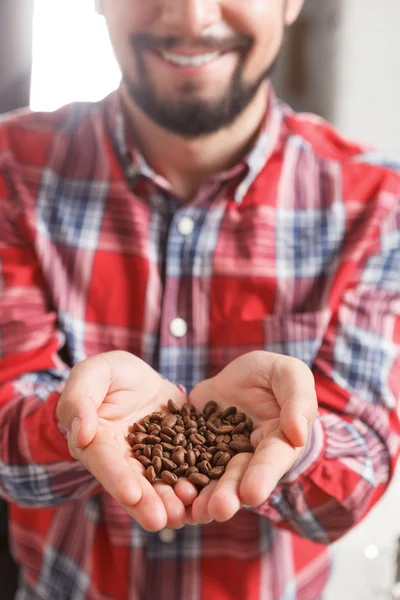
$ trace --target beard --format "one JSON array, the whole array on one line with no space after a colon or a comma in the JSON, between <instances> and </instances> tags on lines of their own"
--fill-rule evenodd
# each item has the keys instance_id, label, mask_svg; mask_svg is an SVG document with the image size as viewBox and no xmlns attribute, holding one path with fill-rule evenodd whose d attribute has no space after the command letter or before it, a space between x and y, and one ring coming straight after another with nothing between
<instances>
[{"instance_id":1,"label":"beard","mask_svg":"<svg viewBox=\"0 0 400 600\"><path fill-rule=\"evenodd\" d=\"M173 133L186 138L196 138L214 133L232 124L252 101L256 95L260 87L270 76L276 64L278 56L269 67L263 71L255 81L248 83L244 81L243 75L248 49L251 45L251 41L241 35L239 39L235 38L231 43L232 48L236 48L241 41L241 48L246 48L246 52L241 51L238 65L227 88L219 99L207 100L200 98L196 91L196 84L187 82L182 84L175 98L166 98L161 96L151 79L140 51L140 47L150 49L147 39L132 39L132 43L136 56L138 77L136 82L132 81L127 73L122 72L122 79L130 97L139 108L154 122ZM207 49L216 49L217 42L208 41ZM174 43L167 40L164 44L163 50Z\"/></svg>"}]
</instances>

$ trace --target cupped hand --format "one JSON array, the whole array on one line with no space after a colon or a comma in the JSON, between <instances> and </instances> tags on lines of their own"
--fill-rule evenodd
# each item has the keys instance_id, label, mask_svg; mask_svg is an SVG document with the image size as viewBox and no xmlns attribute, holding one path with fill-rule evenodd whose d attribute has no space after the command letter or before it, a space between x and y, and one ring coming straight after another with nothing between
<instances>
[{"instance_id":1,"label":"cupped hand","mask_svg":"<svg viewBox=\"0 0 400 600\"><path fill-rule=\"evenodd\" d=\"M212 520L227 521L244 505L257 507L267 500L281 478L293 465L300 456L306 443L309 429L317 415L317 402L313 375L305 363L287 356L263 351L256 351L241 356L233 361L216 376L197 385L188 398L200 410L210 399L216 402L221 410L233 405L240 411L245 413L253 420L254 428L250 438L256 453L241 453L232 458L220 480L211 482L194 501L190 513L191 520L196 523L206 523Z\"/></svg>"},{"instance_id":2,"label":"cupped hand","mask_svg":"<svg viewBox=\"0 0 400 600\"><path fill-rule=\"evenodd\" d=\"M154 486L145 478L143 465L134 458L126 438L130 426L154 411L166 410L167 401L171 398L179 408L187 400L185 392L163 378L146 363L133 355L122 351L113 351L92 357L78 364L73 368L57 407L58 418L67 431L69 449L72 456L80 461L94 476L105 490L111 494L127 511L131 517L135 519L147 530L158 531L167 525L176 528L182 527L186 522L186 506L192 503L197 494L196 490L188 481L182 480L173 488L163 482L157 482Z\"/></svg>"}]
</instances>

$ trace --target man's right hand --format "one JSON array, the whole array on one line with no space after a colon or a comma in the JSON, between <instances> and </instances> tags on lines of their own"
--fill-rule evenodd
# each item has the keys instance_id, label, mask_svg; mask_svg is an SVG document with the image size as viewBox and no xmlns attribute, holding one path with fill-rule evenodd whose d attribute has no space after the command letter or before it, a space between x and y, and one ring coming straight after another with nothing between
<instances>
[{"instance_id":1,"label":"man's right hand","mask_svg":"<svg viewBox=\"0 0 400 600\"><path fill-rule=\"evenodd\" d=\"M58 418L67 431L70 454L80 461L127 512L147 530L158 531L166 526L180 528L186 523L186 506L190 505L197 495L193 485L186 480L182 480L173 488L161 482L151 485L144 475L144 467L132 456L131 449L126 439L129 427L154 411L166 410L167 401L171 398L179 408L187 401L186 394L175 385L163 379L146 363L133 355L122 351L113 351L92 357L78 364L73 368L57 407Z\"/></svg>"}]
</instances>

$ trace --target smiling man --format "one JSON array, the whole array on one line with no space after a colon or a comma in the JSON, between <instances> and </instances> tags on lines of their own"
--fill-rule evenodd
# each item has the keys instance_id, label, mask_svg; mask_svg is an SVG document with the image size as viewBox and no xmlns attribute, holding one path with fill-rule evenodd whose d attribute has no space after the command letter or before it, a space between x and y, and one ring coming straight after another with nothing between
<instances>
[{"instance_id":1,"label":"smiling man","mask_svg":"<svg viewBox=\"0 0 400 600\"><path fill-rule=\"evenodd\" d=\"M0 494L9 501L13 553L22 570L17 600L318 600L330 572L327 546L360 521L383 494L393 474L399 453L400 341L400 175L373 152L343 138L317 116L297 115L276 99L269 80L286 32L301 11L302 0L105 0L96 6L105 19L123 75L120 88L99 103L74 103L50 114L19 113L6 116L0 128ZM233 457L221 478L199 491L185 478L172 487L159 481L152 487L126 441L129 426L153 411L164 410L170 397L180 406L189 399L199 410L212 399L223 408L233 405L253 418L253 453Z\"/></svg>"}]
</instances>

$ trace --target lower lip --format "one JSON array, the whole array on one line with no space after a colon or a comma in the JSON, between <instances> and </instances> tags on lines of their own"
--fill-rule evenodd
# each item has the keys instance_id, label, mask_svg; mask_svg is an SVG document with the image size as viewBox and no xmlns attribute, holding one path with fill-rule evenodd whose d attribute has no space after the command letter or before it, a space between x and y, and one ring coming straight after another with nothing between
<instances>
[{"instance_id":1,"label":"lower lip","mask_svg":"<svg viewBox=\"0 0 400 600\"><path fill-rule=\"evenodd\" d=\"M231 54L227 52L219 54L219 57L205 64L197 66L185 66L179 65L169 61L163 57L161 53L156 53L156 56L162 61L164 65L167 65L173 69L184 75L197 75L201 74L206 73L214 68L220 64L221 60L229 54Z\"/></svg>"}]
</instances>

